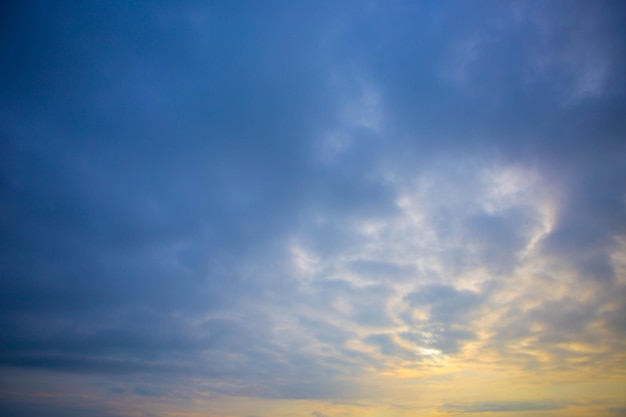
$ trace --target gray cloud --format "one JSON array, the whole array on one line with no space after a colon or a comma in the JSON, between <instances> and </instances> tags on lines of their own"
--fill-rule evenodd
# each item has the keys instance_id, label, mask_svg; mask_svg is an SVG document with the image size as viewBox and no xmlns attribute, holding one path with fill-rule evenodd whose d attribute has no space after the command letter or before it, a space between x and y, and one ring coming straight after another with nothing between
<instances>
[{"instance_id":1,"label":"gray cloud","mask_svg":"<svg viewBox=\"0 0 626 417\"><path fill-rule=\"evenodd\" d=\"M392 337L386 334L375 334L367 337L365 341L375 346L379 349L381 353L388 356L399 357L404 359L411 360L416 358L415 354L409 350L399 345L394 341Z\"/></svg>"},{"instance_id":2,"label":"gray cloud","mask_svg":"<svg viewBox=\"0 0 626 417\"><path fill-rule=\"evenodd\" d=\"M452 411L472 413L491 412L502 412L525 411L553 410L565 408L565 405L549 401L537 401L535 402L497 402L483 403L460 405L454 404L447 404L442 408L448 411Z\"/></svg>"},{"instance_id":3,"label":"gray cloud","mask_svg":"<svg viewBox=\"0 0 626 417\"><path fill-rule=\"evenodd\" d=\"M430 307L430 315L435 322L456 323L463 323L470 319L468 314L481 305L482 295L469 291L460 291L452 287L443 285L431 285L417 291L408 295L407 299L412 306L426 306Z\"/></svg>"}]
</instances>

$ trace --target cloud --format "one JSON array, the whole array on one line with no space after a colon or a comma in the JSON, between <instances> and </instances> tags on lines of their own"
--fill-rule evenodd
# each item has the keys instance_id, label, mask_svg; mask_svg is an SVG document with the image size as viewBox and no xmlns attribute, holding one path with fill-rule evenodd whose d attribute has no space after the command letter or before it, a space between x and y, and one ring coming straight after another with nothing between
<instances>
[{"instance_id":1,"label":"cloud","mask_svg":"<svg viewBox=\"0 0 626 417\"><path fill-rule=\"evenodd\" d=\"M482 403L463 405L446 404L443 408L449 411L458 411L470 413L497 412L529 411L548 410L555 410L565 408L563 405L548 401L538 401L534 402L504 402Z\"/></svg>"},{"instance_id":2,"label":"cloud","mask_svg":"<svg viewBox=\"0 0 626 417\"><path fill-rule=\"evenodd\" d=\"M3 21L2 52L12 60L0 68L0 277L0 362L4 391L12 393L7 414L39 413L39 404L15 399L24 393L47 395L46 389L76 376L104 390L90 393L106 407L133 398L167 402L187 394L201 402L211 396L347 403L380 391L379 405L413 390L417 375L437 387L444 378L452 386L468 374L522 375L532 379L532 372L569 376L603 372L615 376L624 350L626 195L625 148L623 7L608 2L559 4L369 3L270 4L238 6L195 3L112 6L68 1L55 4L12 6ZM558 409L562 403L524 401L467 403L455 398L441 409L463 412L537 411ZM425 407L436 411L437 388L423 388ZM43 382L35 388L12 386L17 374ZM215 415L247 415L258 412L223 408ZM50 370L58 378L55 384L44 378ZM100 415L86 405L83 414Z\"/></svg>"},{"instance_id":3,"label":"cloud","mask_svg":"<svg viewBox=\"0 0 626 417\"><path fill-rule=\"evenodd\" d=\"M53 417L63 417L61 416L76 417L82 416L91 417L122 417L126 414L121 414L113 413L109 411L96 408L86 407L78 407L74 405L63 407L54 406L52 407L48 404L36 404L28 403L24 404L10 403L2 403L0 407L3 415L9 417L23 417L44 414Z\"/></svg>"},{"instance_id":4,"label":"cloud","mask_svg":"<svg viewBox=\"0 0 626 417\"><path fill-rule=\"evenodd\" d=\"M384 355L402 358L403 359L412 360L416 358L416 355L411 351L401 346L394 341L392 337L386 334L375 334L368 336L365 340L366 342L376 346L379 351Z\"/></svg>"}]
</instances>

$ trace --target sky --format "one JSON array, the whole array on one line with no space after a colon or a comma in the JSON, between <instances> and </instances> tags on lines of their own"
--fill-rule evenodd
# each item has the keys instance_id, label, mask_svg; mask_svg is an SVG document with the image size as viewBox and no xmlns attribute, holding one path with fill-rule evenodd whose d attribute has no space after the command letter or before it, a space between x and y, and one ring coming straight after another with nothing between
<instances>
[{"instance_id":1,"label":"sky","mask_svg":"<svg viewBox=\"0 0 626 417\"><path fill-rule=\"evenodd\" d=\"M369 1L34 1L2 2L0 22L0 412L4 417L448 417L616 417L626 415L626 9L622 1Z\"/></svg>"}]
</instances>

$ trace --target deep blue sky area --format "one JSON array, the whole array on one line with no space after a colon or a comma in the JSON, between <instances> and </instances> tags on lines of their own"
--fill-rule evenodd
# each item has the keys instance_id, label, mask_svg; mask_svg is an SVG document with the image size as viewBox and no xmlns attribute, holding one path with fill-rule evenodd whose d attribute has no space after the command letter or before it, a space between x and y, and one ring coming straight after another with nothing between
<instances>
[{"instance_id":1,"label":"deep blue sky area","mask_svg":"<svg viewBox=\"0 0 626 417\"><path fill-rule=\"evenodd\" d=\"M0 412L7 417L42 415L100 417L165 416L305 416L324 417L436 415L618 416L626 407L619 395L626 383L626 8L622 1L106 1L6 2L0 8ZM495 381L503 390L484 388Z\"/></svg>"}]
</instances>

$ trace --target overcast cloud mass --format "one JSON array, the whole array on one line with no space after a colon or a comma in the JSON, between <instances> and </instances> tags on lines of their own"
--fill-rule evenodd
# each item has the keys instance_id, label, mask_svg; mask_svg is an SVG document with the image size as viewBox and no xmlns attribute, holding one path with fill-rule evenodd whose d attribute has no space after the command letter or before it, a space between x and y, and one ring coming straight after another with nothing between
<instances>
[{"instance_id":1,"label":"overcast cloud mass","mask_svg":"<svg viewBox=\"0 0 626 417\"><path fill-rule=\"evenodd\" d=\"M622 1L94 1L6 2L0 12L0 414L6 417L234 417L583 416L618 417L626 413L626 124L626 9Z\"/></svg>"}]
</instances>

